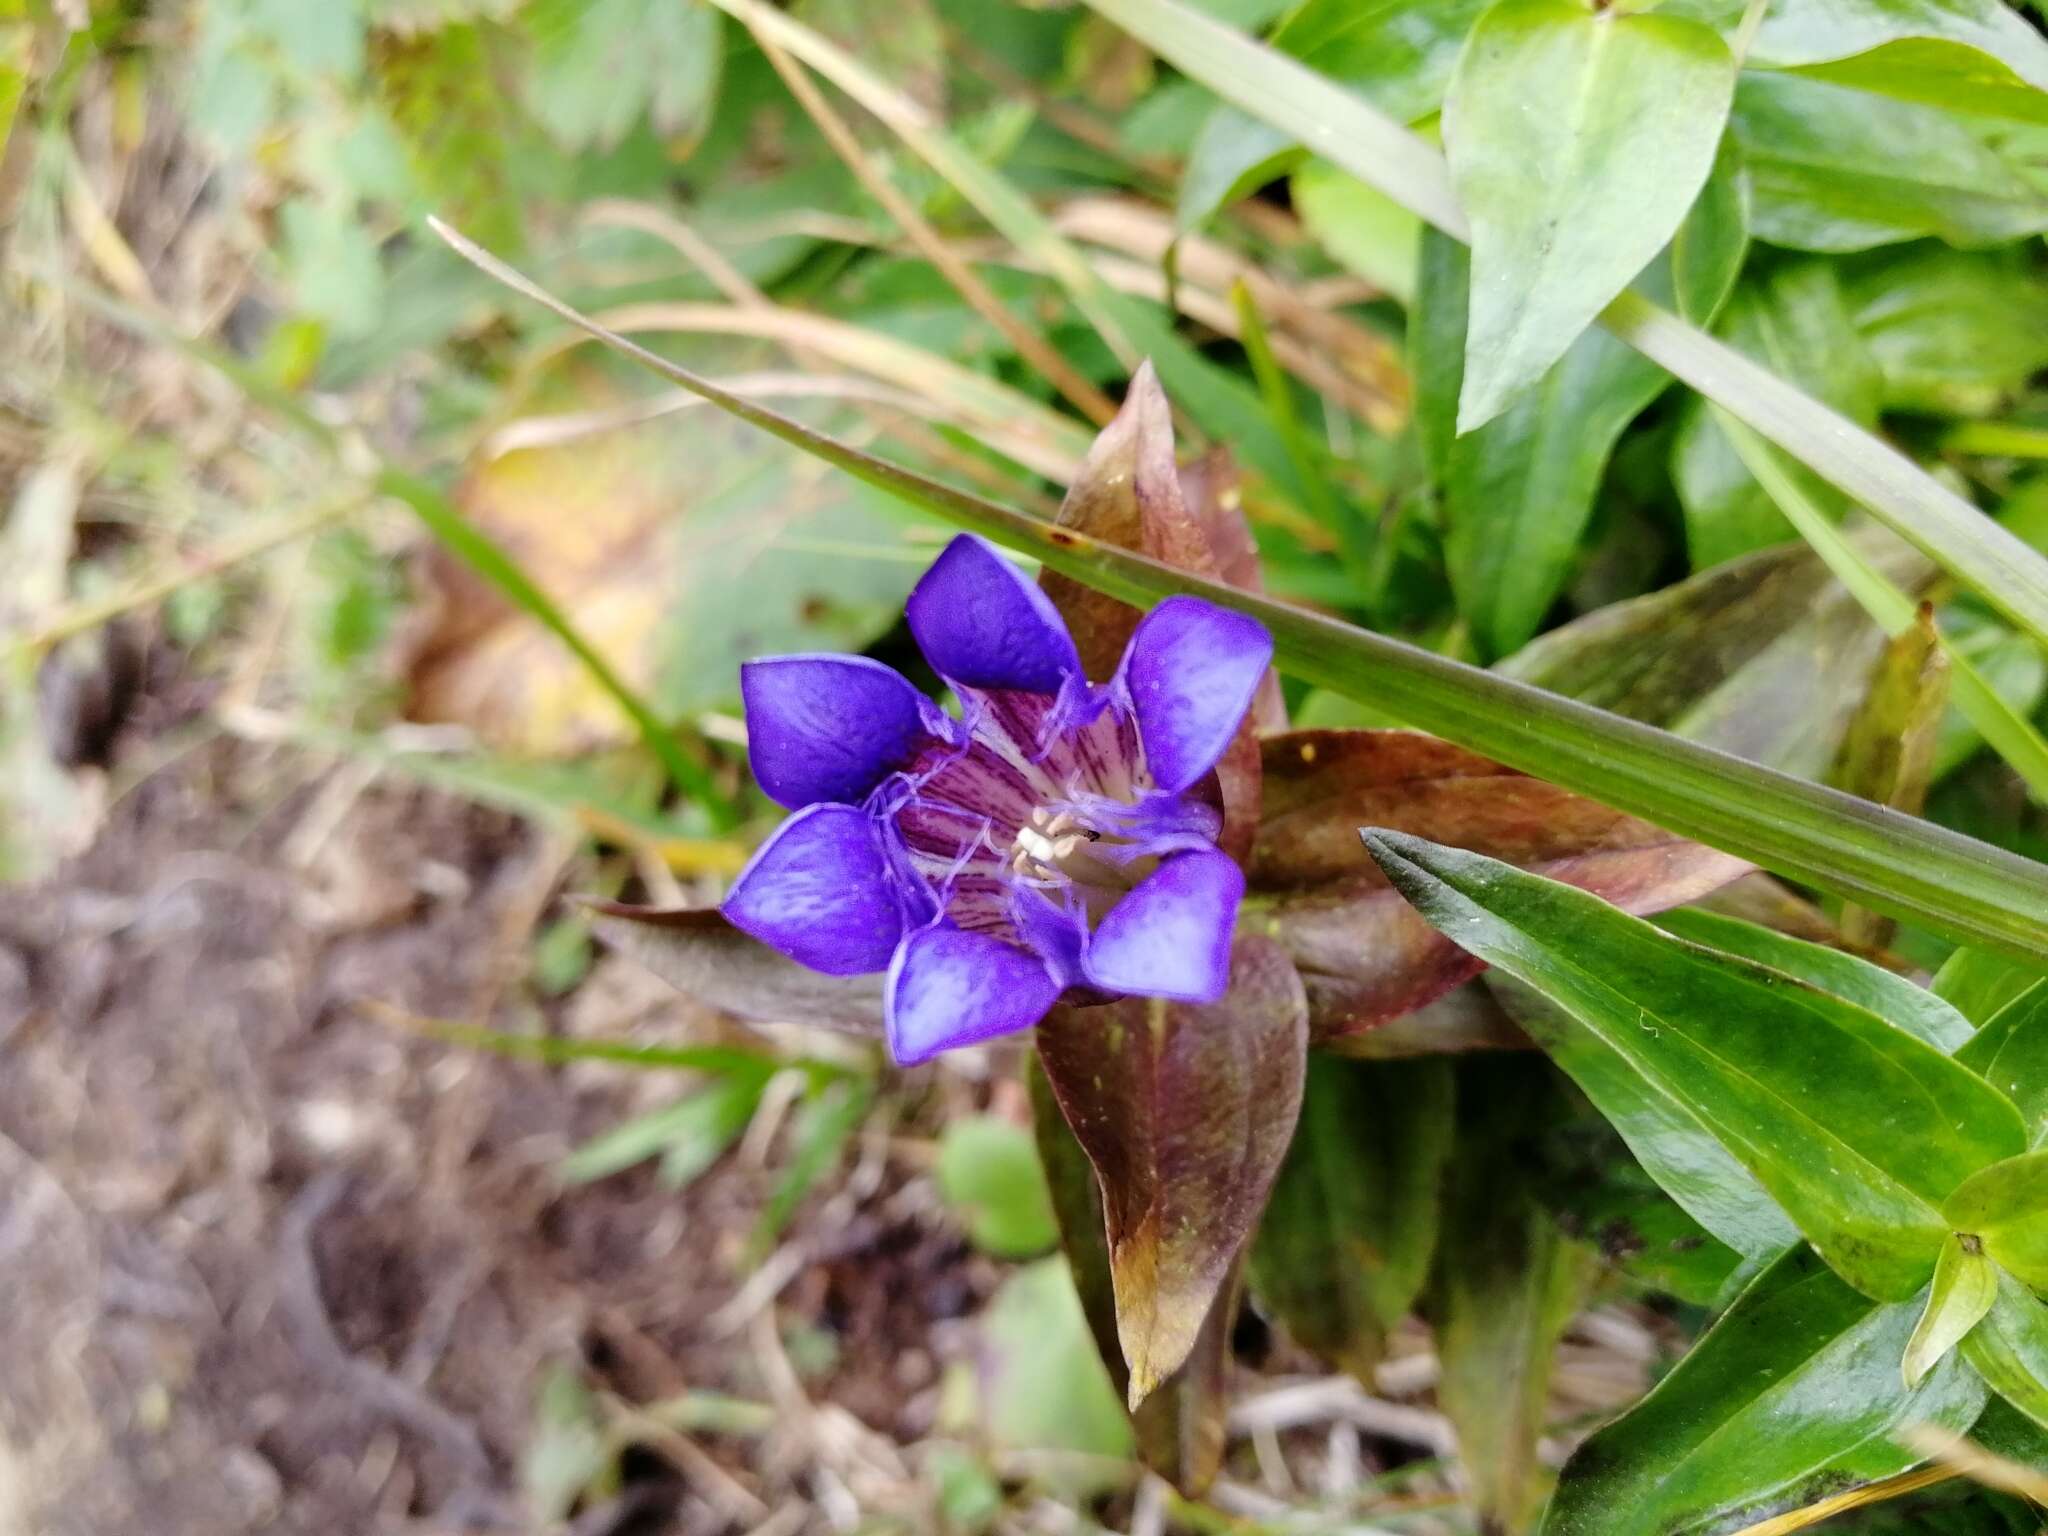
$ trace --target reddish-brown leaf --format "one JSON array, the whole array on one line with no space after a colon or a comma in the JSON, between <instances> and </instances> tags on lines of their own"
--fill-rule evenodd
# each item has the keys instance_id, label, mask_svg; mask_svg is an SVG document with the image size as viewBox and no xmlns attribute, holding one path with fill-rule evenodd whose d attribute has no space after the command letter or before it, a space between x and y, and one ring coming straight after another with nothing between
<instances>
[{"instance_id":1,"label":"reddish-brown leaf","mask_svg":"<svg viewBox=\"0 0 2048 1536\"><path fill-rule=\"evenodd\" d=\"M1118 1332L1134 1407L1186 1361L1264 1205L1295 1125L1304 1075L1307 1006L1300 981L1277 945L1244 935L1234 949L1231 991L1218 1003L1197 1006L1134 998L1095 1008L1058 1007L1038 1029L1039 1054L1060 1110L1095 1170L1103 1202Z\"/></svg>"},{"instance_id":2,"label":"reddish-brown leaf","mask_svg":"<svg viewBox=\"0 0 2048 1536\"><path fill-rule=\"evenodd\" d=\"M1747 863L1416 732L1327 730L1290 733L1264 741L1265 809L1249 874L1253 890L1244 925L1280 941L1300 969L1310 1002L1312 1029L1319 1040L1372 1029L1436 999L1483 968L1418 916L1355 851L1359 827L1390 827L1489 855L1589 890L1629 912L1649 913L1696 899L1747 872Z\"/></svg>"},{"instance_id":3,"label":"reddish-brown leaf","mask_svg":"<svg viewBox=\"0 0 2048 1536\"><path fill-rule=\"evenodd\" d=\"M587 904L597 914L594 929L613 946L692 998L747 1021L801 1023L879 1037L883 1023L883 976L829 976L811 970L737 930L716 909L663 909L594 901Z\"/></svg>"}]
</instances>

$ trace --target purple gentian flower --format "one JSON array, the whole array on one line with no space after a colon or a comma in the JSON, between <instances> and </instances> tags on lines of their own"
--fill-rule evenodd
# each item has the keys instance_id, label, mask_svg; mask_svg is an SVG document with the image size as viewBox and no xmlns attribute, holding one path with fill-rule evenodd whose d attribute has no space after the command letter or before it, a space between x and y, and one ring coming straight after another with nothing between
<instances>
[{"instance_id":1,"label":"purple gentian flower","mask_svg":"<svg viewBox=\"0 0 2048 1536\"><path fill-rule=\"evenodd\" d=\"M753 769L766 794L794 811L743 870L721 909L737 927L812 969L836 975L886 970L886 1038L899 1064L1032 1026L1063 996L1098 1003L1123 994L1212 1002L1227 988L1231 931L1245 882L1236 864L1214 846L1223 825L1213 766L1234 737L1271 659L1271 640L1257 621L1189 596L1168 598L1141 620L1111 681L1089 684L1066 626L1047 596L983 540L955 537L909 597L906 613L916 644L963 704L956 721L885 664L849 655L802 655L756 660L741 669Z\"/></svg>"}]
</instances>

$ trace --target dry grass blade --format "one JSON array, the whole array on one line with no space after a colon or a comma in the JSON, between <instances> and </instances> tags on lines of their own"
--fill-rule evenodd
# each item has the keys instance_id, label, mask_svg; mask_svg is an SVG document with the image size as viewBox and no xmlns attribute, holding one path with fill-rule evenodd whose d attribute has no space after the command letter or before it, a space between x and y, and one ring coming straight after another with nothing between
<instances>
[{"instance_id":1,"label":"dry grass blade","mask_svg":"<svg viewBox=\"0 0 2048 1536\"><path fill-rule=\"evenodd\" d=\"M621 307L597 317L606 328L621 334L675 333L737 335L774 341L792 349L805 349L893 385L928 403L947 419L972 428L990 446L1035 473L1065 484L1087 451L1088 430L1018 392L907 343L842 321L778 307L758 308L730 305L654 303ZM583 335L565 335L527 360L529 370L588 340Z\"/></svg>"},{"instance_id":2,"label":"dry grass blade","mask_svg":"<svg viewBox=\"0 0 2048 1536\"><path fill-rule=\"evenodd\" d=\"M1903 1443L1936 1464L1987 1487L2024 1498L2048 1510L2048 1475L1993 1453L1963 1435L1931 1425L1914 1425L1897 1436Z\"/></svg>"},{"instance_id":3,"label":"dry grass blade","mask_svg":"<svg viewBox=\"0 0 2048 1536\"><path fill-rule=\"evenodd\" d=\"M1017 353L1098 426L1106 425L1115 413L1114 403L1070 364L1043 336L1016 318L868 158L853 133L797 63L772 38L757 28L753 32L766 57L848 168L920 251L963 298L1017 349Z\"/></svg>"},{"instance_id":4,"label":"dry grass blade","mask_svg":"<svg viewBox=\"0 0 2048 1536\"><path fill-rule=\"evenodd\" d=\"M1744 1528L1732 1536L1787 1536L1856 1509L1892 1500L1955 1479L1960 1473L1943 1465L1916 1469L1829 1497Z\"/></svg>"}]
</instances>

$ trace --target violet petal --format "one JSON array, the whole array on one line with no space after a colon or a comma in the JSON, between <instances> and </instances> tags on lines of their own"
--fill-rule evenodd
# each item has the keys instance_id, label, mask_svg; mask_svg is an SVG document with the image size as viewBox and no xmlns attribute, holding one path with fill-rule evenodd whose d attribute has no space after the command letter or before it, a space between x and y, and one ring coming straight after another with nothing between
<instances>
[{"instance_id":1,"label":"violet petal","mask_svg":"<svg viewBox=\"0 0 2048 1536\"><path fill-rule=\"evenodd\" d=\"M1042 590L982 539L964 534L955 537L917 584L905 606L912 634L931 667L948 681L974 688L1056 694L1066 678L1080 676L1080 661L1062 618Z\"/></svg>"},{"instance_id":2,"label":"violet petal","mask_svg":"<svg viewBox=\"0 0 2048 1536\"><path fill-rule=\"evenodd\" d=\"M1037 956L1015 945L943 922L912 932L898 949L888 978L886 1032L892 1057L900 1065L914 1065L940 1052L1028 1028L1039 1021L1057 999L1060 989Z\"/></svg>"},{"instance_id":3,"label":"violet petal","mask_svg":"<svg viewBox=\"0 0 2048 1536\"><path fill-rule=\"evenodd\" d=\"M1132 703L1151 776L1160 789L1172 795L1189 788L1218 761L1237 730L1272 659L1272 643L1263 626L1251 618L1187 595L1166 599L1146 615L1134 633L1119 671L1119 683Z\"/></svg>"},{"instance_id":4,"label":"violet petal","mask_svg":"<svg viewBox=\"0 0 2048 1536\"><path fill-rule=\"evenodd\" d=\"M1218 851L1173 854L1111 909L1095 930L1084 961L1089 979L1103 990L1203 1003L1219 999L1228 986L1232 927L1244 889L1244 877L1233 860Z\"/></svg>"},{"instance_id":5,"label":"violet petal","mask_svg":"<svg viewBox=\"0 0 2048 1536\"><path fill-rule=\"evenodd\" d=\"M813 969L833 976L879 971L887 967L902 935L903 918L875 824L865 812L845 805L819 804L792 816L758 849L719 909L737 928Z\"/></svg>"},{"instance_id":6,"label":"violet petal","mask_svg":"<svg viewBox=\"0 0 2048 1536\"><path fill-rule=\"evenodd\" d=\"M776 657L747 662L740 670L751 761L756 780L770 797L792 810L823 801L858 803L887 775L951 732L949 720L906 679L885 664L856 656L814 654Z\"/></svg>"}]
</instances>

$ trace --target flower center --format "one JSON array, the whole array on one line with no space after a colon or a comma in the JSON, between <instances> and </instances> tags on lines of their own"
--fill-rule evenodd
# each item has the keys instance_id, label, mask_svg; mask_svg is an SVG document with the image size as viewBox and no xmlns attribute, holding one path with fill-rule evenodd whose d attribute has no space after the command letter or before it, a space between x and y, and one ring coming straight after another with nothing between
<instances>
[{"instance_id":1,"label":"flower center","mask_svg":"<svg viewBox=\"0 0 2048 1536\"><path fill-rule=\"evenodd\" d=\"M1013 843L1009 861L1012 871L1028 880L1077 885L1093 892L1119 895L1135 886L1158 865L1156 857L1120 857L1121 851L1133 847L1133 840L1092 826L1071 808L1039 807L1033 811L1029 823L1019 828Z\"/></svg>"}]
</instances>

